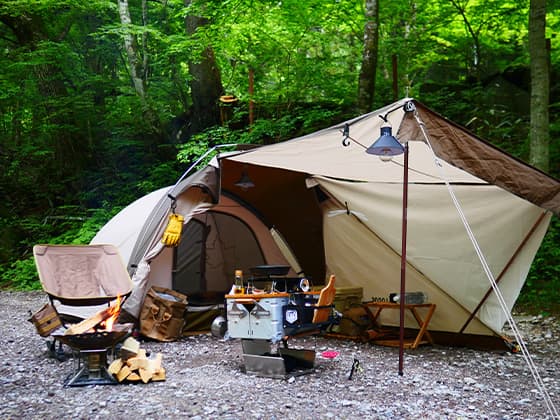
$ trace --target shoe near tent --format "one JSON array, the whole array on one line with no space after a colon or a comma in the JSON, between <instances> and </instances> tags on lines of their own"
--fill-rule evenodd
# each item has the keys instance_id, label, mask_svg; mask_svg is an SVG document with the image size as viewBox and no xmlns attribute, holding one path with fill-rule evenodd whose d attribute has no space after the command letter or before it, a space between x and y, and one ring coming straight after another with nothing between
<instances>
[{"instance_id":1,"label":"shoe near tent","mask_svg":"<svg viewBox=\"0 0 560 420\"><path fill-rule=\"evenodd\" d=\"M171 205L167 192L178 199L176 211L186 216L182 242L189 241L190 220L203 215L227 197L248 210L268 228L273 227L281 233L293 252L303 271L317 285L333 272L337 278L337 287L362 287L364 300L379 300L399 291L403 192L403 155L386 162L366 153L365 149L379 136L383 116L390 123L397 138L409 144L408 197L408 224L406 286L408 291L424 291L437 306L429 327L433 336L442 342L466 343L465 339L499 336L508 317L494 292L480 254L499 287L508 311L513 307L553 214L560 212L560 182L512 157L412 99L406 98L381 109L317 132L285 142L219 156L215 163L179 182L172 188L161 191L159 201L145 219L120 214L115 217L130 222L134 248L126 254L136 287L125 308L132 315L138 315L144 294L151 283L173 288L173 271L181 257L189 260L187 245L167 249L161 242ZM220 280L216 282L207 268L187 271L186 280L216 293L227 291L233 280L233 269L261 264L286 264L276 247L276 255L264 253L247 265L235 256L230 266L224 263ZM125 240L125 235L113 236L114 222L110 221L92 242L97 243ZM385 313L382 323L398 326L398 311ZM195 260L207 267L220 263L208 254ZM242 175L248 176L254 185L249 188L235 185ZM415 320L406 318L406 326L414 328Z\"/></svg>"}]
</instances>

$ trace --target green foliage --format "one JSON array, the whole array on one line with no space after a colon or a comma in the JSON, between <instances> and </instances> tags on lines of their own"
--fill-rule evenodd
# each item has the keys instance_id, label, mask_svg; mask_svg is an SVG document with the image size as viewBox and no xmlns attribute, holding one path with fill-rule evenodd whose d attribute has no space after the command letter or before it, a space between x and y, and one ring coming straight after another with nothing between
<instances>
[{"instance_id":1,"label":"green foliage","mask_svg":"<svg viewBox=\"0 0 560 420\"><path fill-rule=\"evenodd\" d=\"M23 221L19 227L27 232L28 238L33 238L38 243L82 245L89 243L103 225L121 209L117 207L96 209L88 216L75 216L76 208L58 208L58 214L46 218L41 222L27 218ZM28 251L22 258L9 263L0 265L0 288L10 288L20 290L26 290L41 289L33 257ZM31 249L35 243L22 237L21 241L26 249ZM74 216L68 215L73 212Z\"/></svg>"},{"instance_id":2,"label":"green foliage","mask_svg":"<svg viewBox=\"0 0 560 420\"><path fill-rule=\"evenodd\" d=\"M519 310L534 313L540 313L547 314L560 312L560 266L558 263L560 260L560 217L556 216L552 218L549 229L537 254L533 263L526 282L516 305Z\"/></svg>"},{"instance_id":3,"label":"green foliage","mask_svg":"<svg viewBox=\"0 0 560 420\"><path fill-rule=\"evenodd\" d=\"M194 162L206 152L210 148L208 143L212 140L218 140L218 138L214 138L211 133L211 130L192 136L192 139L196 142L190 142L179 147L177 158L180 162L185 163ZM209 161L204 161L206 162L201 162L197 169L204 167ZM214 156L209 156L208 159L210 159Z\"/></svg>"},{"instance_id":4,"label":"green foliage","mask_svg":"<svg viewBox=\"0 0 560 420\"><path fill-rule=\"evenodd\" d=\"M240 129L235 129L224 126L216 126L192 136L189 142L179 146L177 158L179 162L189 164L194 162L213 146L229 144L251 144L256 145L279 142L300 135L306 134L323 127L332 124L335 117L340 117L340 112L318 107L312 107L306 108L296 107L288 111L284 111L284 114L277 118L267 118L257 119L251 127L244 127ZM202 168L210 161L215 154L211 154L200 162L197 168ZM243 111L239 111L234 117L231 125L236 125L236 119L243 118Z\"/></svg>"},{"instance_id":5,"label":"green foliage","mask_svg":"<svg viewBox=\"0 0 560 420\"><path fill-rule=\"evenodd\" d=\"M6 270L0 272L0 289L21 290L40 290L41 286L33 257L29 257L21 260L17 260L10 264Z\"/></svg>"},{"instance_id":6,"label":"green foliage","mask_svg":"<svg viewBox=\"0 0 560 420\"><path fill-rule=\"evenodd\" d=\"M173 183L182 172L214 145L236 143L265 144L283 141L343 121L356 100L358 72L362 54L365 17L362 3L354 0L192 0L188 8L182 0L148 3L144 22L142 2L129 3L132 25L121 25L116 3L101 1L8 0L0 3L0 174L0 282L26 288L37 284L30 258L31 248L36 243L87 243L100 226L119 209L148 192ZM529 94L527 39L528 0L405 0L380 4L380 34L375 106L384 106L393 99L393 55L397 60L398 96L412 96L522 160L528 160ZM198 62L207 46L212 47L225 92L240 99L228 123L199 133L192 131L189 63ZM546 307L542 300L558 301L558 221L556 217L535 261L522 296L539 307ZM551 67L550 164L552 176L560 177L560 102L559 95L560 49L551 48ZM131 80L123 40L126 34L134 40L144 71L145 98L138 95ZM553 44L560 29L558 0L548 2L547 33ZM209 23L190 37L185 31L186 14L206 17ZM249 128L248 105L250 98L254 104L254 122ZM249 92L249 70L254 71L254 93Z\"/></svg>"},{"instance_id":7,"label":"green foliage","mask_svg":"<svg viewBox=\"0 0 560 420\"><path fill-rule=\"evenodd\" d=\"M197 34L200 39L209 40L214 46L223 76L225 89L245 101L248 97L248 69L255 70L255 88L253 97L256 102L266 102L295 103L303 101L308 103L329 102L337 104L352 103L355 99L357 67L356 59L361 53L361 41L364 17L353 1L339 1L307 0L303 8L301 2L291 0L279 2L255 1L245 2L228 2L238 6L226 12L221 1L201 10L212 19L213 25Z\"/></svg>"},{"instance_id":8,"label":"green foliage","mask_svg":"<svg viewBox=\"0 0 560 420\"><path fill-rule=\"evenodd\" d=\"M241 135L242 143L259 144L264 144L275 143L305 134L332 124L335 116L340 116L341 111L335 111L318 107L295 107L274 118L265 118L256 120L252 127Z\"/></svg>"},{"instance_id":9,"label":"green foliage","mask_svg":"<svg viewBox=\"0 0 560 420\"><path fill-rule=\"evenodd\" d=\"M208 150L217 145L236 144L242 143L237 133L234 132L225 127L217 126L208 129L200 133L193 135L188 143L179 146L177 158L179 162L190 165L194 163L205 154ZM195 169L200 169L207 165L214 156L219 152L224 152L223 147L213 153L211 153L199 162Z\"/></svg>"}]
</instances>

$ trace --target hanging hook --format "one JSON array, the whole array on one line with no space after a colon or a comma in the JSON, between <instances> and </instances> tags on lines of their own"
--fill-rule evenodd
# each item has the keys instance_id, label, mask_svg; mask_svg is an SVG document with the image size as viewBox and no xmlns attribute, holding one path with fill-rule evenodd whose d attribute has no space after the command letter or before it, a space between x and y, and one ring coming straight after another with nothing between
<instances>
[{"instance_id":1,"label":"hanging hook","mask_svg":"<svg viewBox=\"0 0 560 420\"><path fill-rule=\"evenodd\" d=\"M171 205L171 209L173 214L175 214L175 212L177 204L177 198L170 194L166 195L172 200Z\"/></svg>"},{"instance_id":2,"label":"hanging hook","mask_svg":"<svg viewBox=\"0 0 560 420\"><path fill-rule=\"evenodd\" d=\"M408 101L404 104L403 108L405 112L414 112L416 111L416 107L413 101Z\"/></svg>"},{"instance_id":3,"label":"hanging hook","mask_svg":"<svg viewBox=\"0 0 560 420\"><path fill-rule=\"evenodd\" d=\"M343 134L344 137L342 141L342 145L346 147L350 145L349 136L349 124L347 123L344 125Z\"/></svg>"}]
</instances>

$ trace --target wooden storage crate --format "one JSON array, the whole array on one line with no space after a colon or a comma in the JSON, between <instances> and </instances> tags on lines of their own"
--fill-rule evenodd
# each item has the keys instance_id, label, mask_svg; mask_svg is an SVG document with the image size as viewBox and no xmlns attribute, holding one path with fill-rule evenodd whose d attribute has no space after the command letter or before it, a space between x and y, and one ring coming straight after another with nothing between
<instances>
[{"instance_id":1,"label":"wooden storage crate","mask_svg":"<svg viewBox=\"0 0 560 420\"><path fill-rule=\"evenodd\" d=\"M354 306L358 306L362 304L363 296L363 287L336 287L336 293L334 299L334 304L335 308L338 312L343 313L349 309Z\"/></svg>"},{"instance_id":2,"label":"wooden storage crate","mask_svg":"<svg viewBox=\"0 0 560 420\"><path fill-rule=\"evenodd\" d=\"M52 332L62 326L61 320L56 310L53 305L49 304L45 304L43 307L29 318L29 321L33 323L39 334L43 337L49 336Z\"/></svg>"}]
</instances>

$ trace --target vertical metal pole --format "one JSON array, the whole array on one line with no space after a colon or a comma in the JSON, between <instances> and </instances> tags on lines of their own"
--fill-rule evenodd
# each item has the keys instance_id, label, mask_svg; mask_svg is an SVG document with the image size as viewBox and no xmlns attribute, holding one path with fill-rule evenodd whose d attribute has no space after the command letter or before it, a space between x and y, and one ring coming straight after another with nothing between
<instances>
[{"instance_id":1,"label":"vertical metal pole","mask_svg":"<svg viewBox=\"0 0 560 420\"><path fill-rule=\"evenodd\" d=\"M403 375L404 353L404 329L405 307L405 293L406 289L405 285L406 273L406 250L407 228L408 181L408 165L409 147L407 141L404 146L404 164L403 187L403 199L402 222L402 234L401 257L401 274L399 307L400 311L400 321L399 325L400 329L399 350L399 369L398 373L401 377Z\"/></svg>"}]
</instances>

